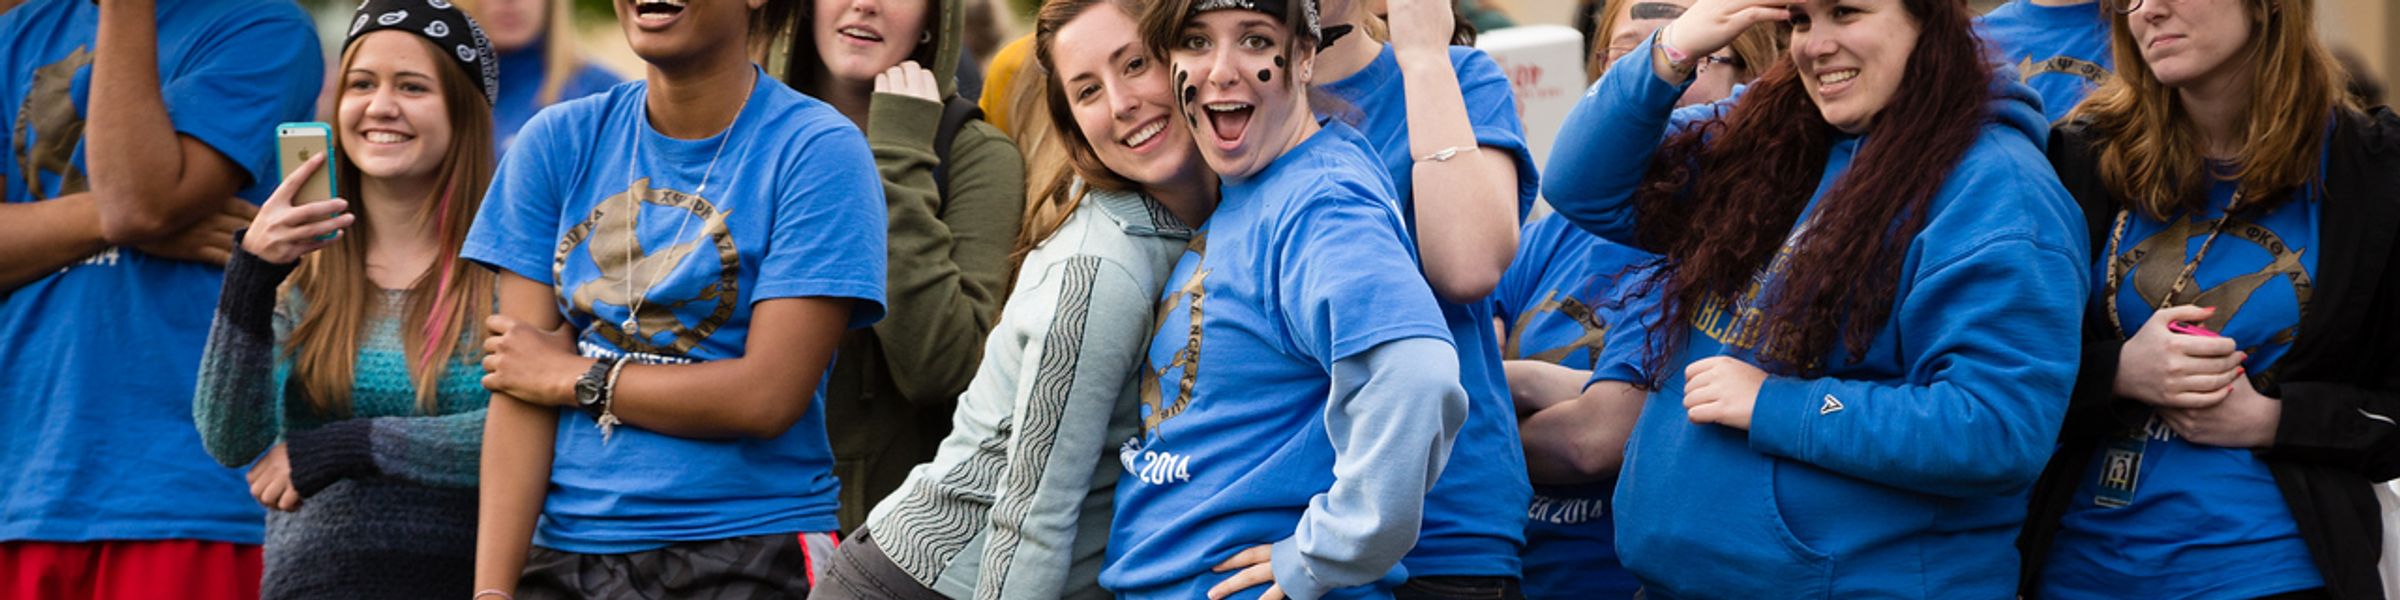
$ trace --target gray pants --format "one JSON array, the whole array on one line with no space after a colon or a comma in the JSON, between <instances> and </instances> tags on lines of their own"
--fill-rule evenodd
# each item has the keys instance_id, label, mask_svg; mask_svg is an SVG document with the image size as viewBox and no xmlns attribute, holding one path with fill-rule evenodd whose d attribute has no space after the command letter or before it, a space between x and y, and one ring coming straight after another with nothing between
<instances>
[{"instance_id":1,"label":"gray pants","mask_svg":"<svg viewBox=\"0 0 2400 600\"><path fill-rule=\"evenodd\" d=\"M869 531L861 529L854 538L836 550L828 565L826 576L818 582L815 600L948 600L904 572L873 541Z\"/></svg>"},{"instance_id":2,"label":"gray pants","mask_svg":"<svg viewBox=\"0 0 2400 600\"><path fill-rule=\"evenodd\" d=\"M741 537L710 541L682 543L655 550L622 554L577 554L536 547L531 550L516 596L519 600L620 599L723 599L776 598L798 600L808 598L837 542L832 533L792 533Z\"/></svg>"}]
</instances>

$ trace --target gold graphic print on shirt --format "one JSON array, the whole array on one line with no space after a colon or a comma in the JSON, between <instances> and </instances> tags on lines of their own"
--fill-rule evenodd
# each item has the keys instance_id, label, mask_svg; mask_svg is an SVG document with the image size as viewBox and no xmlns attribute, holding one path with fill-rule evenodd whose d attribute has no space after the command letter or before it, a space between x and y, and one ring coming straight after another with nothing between
<instances>
[{"instance_id":1,"label":"gold graphic print on shirt","mask_svg":"<svg viewBox=\"0 0 2400 600\"><path fill-rule=\"evenodd\" d=\"M1162 330L1168 323L1167 315L1185 299L1189 298L1188 331L1184 347L1178 349L1164 367L1149 371L1141 380L1141 402L1147 413L1143 420L1141 433L1145 437L1152 435L1163 422L1176 416L1188 408L1195 386L1202 340L1203 307L1206 297L1204 284L1211 271L1197 267L1194 273L1185 284L1163 299L1157 309L1156 322ZM1178 384L1179 396L1171 406L1163 406L1163 391L1160 381L1167 371L1182 368ZM1186 251L1204 256L1206 251L1205 234L1193 237Z\"/></svg>"},{"instance_id":2,"label":"gold graphic print on shirt","mask_svg":"<svg viewBox=\"0 0 2400 600\"><path fill-rule=\"evenodd\" d=\"M2024 58L2016 68L2025 80L2029 81L2035 76L2048 73L2055 73L2075 76L2095 85L2106 82L2112 75L2108 69L2096 63L2069 56L2056 56L2038 62L2029 57Z\"/></svg>"},{"instance_id":3,"label":"gold graphic print on shirt","mask_svg":"<svg viewBox=\"0 0 2400 600\"><path fill-rule=\"evenodd\" d=\"M11 151L18 163L18 171L29 190L29 199L36 201L48 199L41 185L42 175L48 174L60 177L58 195L62 196L90 190L86 174L72 162L74 150L83 137L86 122L77 116L71 93L71 84L76 73L92 64L93 55L87 47L79 47L59 61L36 69L31 86L19 109L11 136Z\"/></svg>"},{"instance_id":4,"label":"gold graphic print on shirt","mask_svg":"<svg viewBox=\"0 0 2400 600\"><path fill-rule=\"evenodd\" d=\"M2219 309L2201 325L2213 331L2222 331L2263 284L2276 277L2289 278L2301 312L2304 316L2314 286L2301 261L2305 249L2291 249L2272 229L2234 217L2215 243L2219 245L2210 254L2223 257L2224 245L2246 240L2275 257L2269 265L2257 272L2236 277L2194 294L2200 287L2188 279L2174 303L2214 307ZM2136 295L2147 304L2154 307L2164 300L2184 268L2190 241L2206 237L2215 220L2202 220L2189 215L2177 219L2108 263L2117 280L2123 281L2129 268ZM2287 342L2296 329L2296 325L2278 334L2270 343Z\"/></svg>"},{"instance_id":5,"label":"gold graphic print on shirt","mask_svg":"<svg viewBox=\"0 0 2400 600\"><path fill-rule=\"evenodd\" d=\"M554 253L553 281L565 282L563 271L570 251L589 240L588 254L601 275L576 287L569 298L572 310L595 317L590 327L604 339L628 352L682 357L733 317L739 297L740 254L725 224L729 211L721 211L704 198L673 190L651 188L649 178L633 181L625 192L608 197L595 207L586 220L567 231ZM676 270L691 271L686 259L700 250L704 239L716 250L716 279L689 297L661 297L667 283L677 281ZM662 248L645 248L634 234L645 211L655 218L671 212L639 210L644 204L684 212L665 218L655 231L698 230L691 240L679 239ZM713 309L696 324L685 324L676 311L696 303L708 303ZM630 336L620 324L627 309L639 305L636 331ZM595 310L602 304L616 308L606 313ZM698 219L697 227L691 227L687 219ZM661 344L660 334L673 334Z\"/></svg>"},{"instance_id":6,"label":"gold graphic print on shirt","mask_svg":"<svg viewBox=\"0 0 2400 600\"><path fill-rule=\"evenodd\" d=\"M1728 348L1753 352L1756 356L1778 363L1801 366L1805 370L1812 370L1820 366L1821 359L1802 361L1800 350L1789 343L1797 327L1785 322L1769 323L1765 317L1762 296L1769 281L1779 279L1789 268L1789 262L1801 236L1809 229L1805 222L1788 236L1786 242L1769 262L1768 266L1753 276L1738 299L1714 298L1705 301L1688 321L1700 332Z\"/></svg>"},{"instance_id":7,"label":"gold graphic print on shirt","mask_svg":"<svg viewBox=\"0 0 2400 600\"><path fill-rule=\"evenodd\" d=\"M1578 349L1586 349L1589 362L1584 368L1588 370L1595 368L1602 352L1608 327L1591 308L1572 296L1561 298L1558 290L1551 290L1510 328L1503 349L1503 357L1510 360L1529 359L1558 364ZM1579 337L1564 345L1527 356L1521 353L1520 343L1528 324L1551 312L1560 313L1572 319L1581 326L1583 332Z\"/></svg>"}]
</instances>

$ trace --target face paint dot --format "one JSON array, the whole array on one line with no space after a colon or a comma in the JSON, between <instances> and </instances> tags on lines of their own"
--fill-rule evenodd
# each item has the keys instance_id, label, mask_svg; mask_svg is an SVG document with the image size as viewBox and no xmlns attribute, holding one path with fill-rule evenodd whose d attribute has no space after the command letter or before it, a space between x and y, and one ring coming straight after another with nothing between
<instances>
[{"instance_id":1,"label":"face paint dot","mask_svg":"<svg viewBox=\"0 0 2400 600\"><path fill-rule=\"evenodd\" d=\"M1277 68L1288 68L1287 59L1282 56L1275 56L1273 61Z\"/></svg>"},{"instance_id":2,"label":"face paint dot","mask_svg":"<svg viewBox=\"0 0 2400 600\"><path fill-rule=\"evenodd\" d=\"M1258 78L1261 82L1269 82L1272 77L1272 71L1268 69L1262 69L1256 73Z\"/></svg>"},{"instance_id":3,"label":"face paint dot","mask_svg":"<svg viewBox=\"0 0 2400 600\"><path fill-rule=\"evenodd\" d=\"M1183 90L1183 102L1187 104L1196 101L1197 91L1196 86L1192 86L1186 85Z\"/></svg>"}]
</instances>

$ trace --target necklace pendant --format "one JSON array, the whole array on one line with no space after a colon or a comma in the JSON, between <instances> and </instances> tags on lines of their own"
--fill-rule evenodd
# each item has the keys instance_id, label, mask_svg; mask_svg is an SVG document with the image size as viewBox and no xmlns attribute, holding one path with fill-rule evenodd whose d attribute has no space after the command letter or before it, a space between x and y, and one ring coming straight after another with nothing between
<instances>
[{"instance_id":1,"label":"necklace pendant","mask_svg":"<svg viewBox=\"0 0 2400 600\"><path fill-rule=\"evenodd\" d=\"M630 316L624 321L620 323L621 330L629 335L634 334L638 327L638 315L636 316Z\"/></svg>"}]
</instances>

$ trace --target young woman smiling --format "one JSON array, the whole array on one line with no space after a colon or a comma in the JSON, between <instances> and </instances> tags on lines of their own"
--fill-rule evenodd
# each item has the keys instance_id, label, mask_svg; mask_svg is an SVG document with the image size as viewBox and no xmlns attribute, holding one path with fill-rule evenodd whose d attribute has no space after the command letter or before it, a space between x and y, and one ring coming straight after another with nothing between
<instances>
[{"instance_id":1,"label":"young woman smiling","mask_svg":"<svg viewBox=\"0 0 2400 600\"><path fill-rule=\"evenodd\" d=\"M499 270L499 314L488 320L485 386L493 391L486 432L476 570L477 595L500 598L803 598L834 544L838 484L825 434L820 378L842 333L880 319L884 264L882 192L863 137L832 107L779 85L748 59L755 14L777 0L619 0L615 9L631 49L648 64L645 80L547 109L532 119L505 159L462 255Z\"/></svg>"},{"instance_id":2,"label":"young woman smiling","mask_svg":"<svg viewBox=\"0 0 2400 600\"><path fill-rule=\"evenodd\" d=\"M1047 123L1019 123L1053 128L1067 160L1036 189L1037 217L1016 285L984 350L983 365L959 402L952 432L933 461L914 469L900 491L878 504L861 533L838 551L834 568L817 592L824 598L994 598L1035 600L1107 597L1097 582L1119 469L1110 450L1139 430L1135 364L1148 346L1156 298L1199 222L1205 221L1216 203L1216 177L1206 169L1177 113L1167 68L1135 33L1132 2L1124 0L1061 0L1047 4L1036 17L1035 54L1043 69L1017 75L1043 78Z\"/></svg>"},{"instance_id":3,"label":"young woman smiling","mask_svg":"<svg viewBox=\"0 0 2400 600\"><path fill-rule=\"evenodd\" d=\"M933 458L949 430L957 398L975 376L982 342L993 329L1025 201L1024 160L1015 145L992 125L952 113L972 103L955 95L964 13L961 0L803 0L787 53L786 82L803 93L827 101L867 135L882 180L887 208L889 319L845 336L827 380L827 418L842 488L844 530L854 532L874 505L898 489L913 468Z\"/></svg>"},{"instance_id":4,"label":"young woman smiling","mask_svg":"<svg viewBox=\"0 0 2400 600\"><path fill-rule=\"evenodd\" d=\"M2346 97L2340 68L2315 36L2315 3L2307 0L2110 0L2116 75L2071 114L2049 150L2060 175L2084 207L2095 257L2080 379L2060 438L2061 448L2036 488L2023 542L2026 597L2062 599L2117 597L2366 599L2387 597L2375 564L2382 527L2373 485L2400 475L2400 338L2389 329L2400 309L2400 258L2391 235L2400 228L2400 120L2384 109L2364 114Z\"/></svg>"},{"instance_id":5,"label":"young woman smiling","mask_svg":"<svg viewBox=\"0 0 2400 600\"><path fill-rule=\"evenodd\" d=\"M1964 3L1945 0L1702 0L1610 69L1571 115L1550 166L1546 195L1567 219L1603 237L1664 255L1647 372L1657 385L1633 432L1616 491L1617 545L1625 565L1657 596L2001 598L2014 592L2017 562L2010 541L2025 508L2020 494L2050 454L2078 359L2072 340L2085 296L2085 247L2072 201L2051 175L2040 150L2047 128L2029 88L1995 77L1973 36ZM1736 103L1673 111L1699 61L1757 23L1791 20L1788 59L1769 67Z\"/></svg>"},{"instance_id":6,"label":"young woman smiling","mask_svg":"<svg viewBox=\"0 0 2400 600\"><path fill-rule=\"evenodd\" d=\"M1308 91L1321 33L1308 1L1169 0L1147 10L1139 28L1148 46L1168 49L1181 116L1210 169L1222 178L1220 204L1167 281L1145 367L1138 434L1118 449L1124 466L1102 585L1126 598L1389 597L1404 571L1394 568L1413 545L1424 515L1425 496L1442 469L1468 409L1447 327L1423 274L1374 146L1347 124L1317 120Z\"/></svg>"},{"instance_id":7,"label":"young woman smiling","mask_svg":"<svg viewBox=\"0 0 2400 600\"><path fill-rule=\"evenodd\" d=\"M455 598L471 589L477 463L488 395L480 384L481 320L491 312L492 275L456 256L492 174L490 110L495 86L491 51L474 23L458 10L418 0L375 0L362 5L344 47L336 103L337 154L309 159L270 195L230 261L191 409L209 453L228 468L250 464L251 493L269 512L261 593L263 598ZM339 197L295 206L292 198L307 178L323 169L338 169Z\"/></svg>"},{"instance_id":8,"label":"young woman smiling","mask_svg":"<svg viewBox=\"0 0 2400 600\"><path fill-rule=\"evenodd\" d=\"M1522 559L1525 594L1534 598L1630 598L1639 585L1617 560L1610 504L1627 439L1645 401L1649 379L1635 373L1647 335L1642 322L1648 305L1629 306L1630 296L1652 298L1630 283L1644 278L1632 270L1656 261L1657 256L1591 235L1555 213L1525 225L1518 252L1490 300L1501 329L1502 355L1534 495L1528 510ZM1717 55L1733 57L1721 64L1713 57L1700 64L1677 106L1718 102L1781 56L1777 22L1753 26ZM1689 0L1621 0L1608 4L1608 16L1600 21L1610 58L1627 54L1689 5Z\"/></svg>"}]
</instances>

